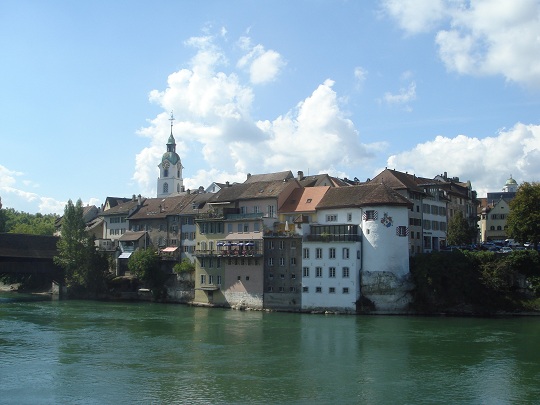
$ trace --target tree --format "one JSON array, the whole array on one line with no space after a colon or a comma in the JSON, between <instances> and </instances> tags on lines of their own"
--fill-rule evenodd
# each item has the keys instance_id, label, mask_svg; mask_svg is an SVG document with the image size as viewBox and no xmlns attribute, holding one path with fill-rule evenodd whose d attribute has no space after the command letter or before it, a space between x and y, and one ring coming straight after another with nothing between
<instances>
[{"instance_id":1,"label":"tree","mask_svg":"<svg viewBox=\"0 0 540 405\"><path fill-rule=\"evenodd\" d=\"M128 267L131 273L135 275L145 286L153 290L154 296L158 299L164 292L164 285L168 278L168 274L162 271L160 267L160 258L157 252L154 248L149 248L145 249L138 249L131 255L128 261Z\"/></svg>"},{"instance_id":2,"label":"tree","mask_svg":"<svg viewBox=\"0 0 540 405\"><path fill-rule=\"evenodd\" d=\"M521 243L530 242L534 244L536 250L540 241L540 183L536 182L529 183L525 182L520 185L514 198L510 203L510 211L507 220L507 235L512 238Z\"/></svg>"},{"instance_id":3,"label":"tree","mask_svg":"<svg viewBox=\"0 0 540 405\"><path fill-rule=\"evenodd\" d=\"M181 261L181 262L174 265L173 270L175 273L180 274L185 274L194 273L195 271L195 265L189 259L185 258Z\"/></svg>"},{"instance_id":4,"label":"tree","mask_svg":"<svg viewBox=\"0 0 540 405\"><path fill-rule=\"evenodd\" d=\"M470 227L467 221L463 216L462 212L458 211L450 220L448 225L447 236L447 241L448 245L456 245L469 244L476 234L476 229Z\"/></svg>"},{"instance_id":5,"label":"tree","mask_svg":"<svg viewBox=\"0 0 540 405\"><path fill-rule=\"evenodd\" d=\"M79 199L74 206L70 199L65 207L60 239L57 245L58 249L58 255L54 257L54 262L64 270L64 280L67 286L72 288L94 293L98 293L104 289L108 273L108 264L107 260L101 253L96 250L93 238L85 232L85 224L83 218L83 212L82 201Z\"/></svg>"}]
</instances>

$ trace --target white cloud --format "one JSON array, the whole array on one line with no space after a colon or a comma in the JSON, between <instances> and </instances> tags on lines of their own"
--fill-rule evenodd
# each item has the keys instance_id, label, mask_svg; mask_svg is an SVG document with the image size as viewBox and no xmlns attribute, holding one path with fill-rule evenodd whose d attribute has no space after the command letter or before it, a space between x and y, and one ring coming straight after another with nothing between
<instances>
[{"instance_id":1,"label":"white cloud","mask_svg":"<svg viewBox=\"0 0 540 405\"><path fill-rule=\"evenodd\" d=\"M382 4L387 13L397 20L400 26L407 32L413 34L431 31L439 22L445 18L446 12L446 2L442 0L384 0Z\"/></svg>"},{"instance_id":2,"label":"white cloud","mask_svg":"<svg viewBox=\"0 0 540 405\"><path fill-rule=\"evenodd\" d=\"M383 2L383 7L399 24L407 32L411 34L430 30L446 21L448 25L436 33L435 40L439 48L439 55L448 70L467 75L502 75L506 80L528 86L540 88L540 3L536 0L522 0L518 1L498 0L467 1L463 0L413 1L390 0Z\"/></svg>"},{"instance_id":3,"label":"white cloud","mask_svg":"<svg viewBox=\"0 0 540 405\"><path fill-rule=\"evenodd\" d=\"M464 181L471 180L473 187L479 192L479 196L484 196L489 191L499 191L510 175L520 183L524 181L539 181L540 165L540 125L526 125L519 123L509 130L503 130L493 137L487 137L482 139L460 135L450 138L438 135L434 140L420 144L410 150L389 157L387 163L388 167L430 178L447 171L450 176L456 176Z\"/></svg>"},{"instance_id":4,"label":"white cloud","mask_svg":"<svg viewBox=\"0 0 540 405\"><path fill-rule=\"evenodd\" d=\"M385 93L383 100L388 104L405 105L412 101L416 100L416 84L413 80L407 88L401 88L397 94L393 94L389 92Z\"/></svg>"},{"instance_id":5,"label":"white cloud","mask_svg":"<svg viewBox=\"0 0 540 405\"><path fill-rule=\"evenodd\" d=\"M237 61L237 67L243 69L247 68L250 74L250 81L254 84L263 84L275 80L280 71L286 64L281 55L277 52L273 50L265 50L263 46L259 44L255 46L251 46L251 40L243 36L238 42L240 48L248 52Z\"/></svg>"},{"instance_id":6,"label":"white cloud","mask_svg":"<svg viewBox=\"0 0 540 405\"><path fill-rule=\"evenodd\" d=\"M361 86L366 79L368 72L367 70L359 66L356 66L354 70L354 76L356 81L356 85L357 87L361 87Z\"/></svg>"},{"instance_id":7,"label":"white cloud","mask_svg":"<svg viewBox=\"0 0 540 405\"><path fill-rule=\"evenodd\" d=\"M172 109L176 119L173 131L177 145L177 150L183 162L193 154L201 155L206 169L194 173L188 166L184 171L184 185L188 188L206 187L213 181L244 181L247 173L259 173L291 169L344 173L347 169L355 170L384 145L364 145L359 142L359 135L353 123L340 108L341 101L332 87L334 81L328 80L316 88L311 95L285 114L279 117L255 122L250 115L254 100L254 80L257 61L267 61L271 66L278 58L260 45L253 47L249 38L243 37L235 44L248 53L236 66L237 69L251 68L250 83L242 83L241 76L234 71L225 72L228 66L223 52L215 43L219 38L207 36L200 39L192 38L187 43L196 47L196 55L192 58L190 66L169 75L167 88L163 91L153 90L149 96L150 100L163 108L164 112L149 121L149 126L139 129L138 134L149 139L149 145L137 154L133 178L147 196L155 195L157 168L170 132L169 113ZM274 74L256 76L267 81ZM290 107L284 106L285 112Z\"/></svg>"}]
</instances>

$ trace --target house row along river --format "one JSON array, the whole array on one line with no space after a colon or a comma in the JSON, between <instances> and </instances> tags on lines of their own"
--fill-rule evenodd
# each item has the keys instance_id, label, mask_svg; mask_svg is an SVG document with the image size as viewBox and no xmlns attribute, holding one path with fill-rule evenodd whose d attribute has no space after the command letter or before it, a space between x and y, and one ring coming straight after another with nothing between
<instances>
[{"instance_id":1,"label":"house row along river","mask_svg":"<svg viewBox=\"0 0 540 405\"><path fill-rule=\"evenodd\" d=\"M11 404L182 404L418 404L449 403L476 404L533 404L540 400L540 317L494 318L490 319L466 318L335 315L255 312L138 302L59 301L12 293L0 293L0 403Z\"/></svg>"}]
</instances>

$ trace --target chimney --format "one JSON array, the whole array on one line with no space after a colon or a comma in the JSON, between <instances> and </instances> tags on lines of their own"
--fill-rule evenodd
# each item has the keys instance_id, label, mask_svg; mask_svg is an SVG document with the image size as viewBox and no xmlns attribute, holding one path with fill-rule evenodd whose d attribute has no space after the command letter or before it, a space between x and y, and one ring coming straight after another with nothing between
<instances>
[{"instance_id":1,"label":"chimney","mask_svg":"<svg viewBox=\"0 0 540 405\"><path fill-rule=\"evenodd\" d=\"M226 181L226 187L230 187L229 181Z\"/></svg>"},{"instance_id":2,"label":"chimney","mask_svg":"<svg viewBox=\"0 0 540 405\"><path fill-rule=\"evenodd\" d=\"M204 193L204 187L202 186L200 186L198 190L200 194L201 193Z\"/></svg>"},{"instance_id":3,"label":"chimney","mask_svg":"<svg viewBox=\"0 0 540 405\"><path fill-rule=\"evenodd\" d=\"M251 177L251 173L248 173L247 175L247 179L249 179Z\"/></svg>"},{"instance_id":4,"label":"chimney","mask_svg":"<svg viewBox=\"0 0 540 405\"><path fill-rule=\"evenodd\" d=\"M302 179L304 176L303 171L298 171L297 174L297 179L298 181L302 180Z\"/></svg>"},{"instance_id":5,"label":"chimney","mask_svg":"<svg viewBox=\"0 0 540 405\"><path fill-rule=\"evenodd\" d=\"M134 193L132 196L132 201L136 201L136 196Z\"/></svg>"},{"instance_id":6,"label":"chimney","mask_svg":"<svg viewBox=\"0 0 540 405\"><path fill-rule=\"evenodd\" d=\"M138 196L138 205L141 206L142 204L142 198L140 194Z\"/></svg>"}]
</instances>

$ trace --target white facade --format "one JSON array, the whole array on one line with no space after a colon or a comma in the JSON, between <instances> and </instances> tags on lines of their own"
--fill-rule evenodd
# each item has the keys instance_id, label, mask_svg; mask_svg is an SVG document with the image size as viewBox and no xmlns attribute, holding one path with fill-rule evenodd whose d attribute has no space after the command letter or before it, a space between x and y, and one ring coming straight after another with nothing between
<instances>
[{"instance_id":1,"label":"white facade","mask_svg":"<svg viewBox=\"0 0 540 405\"><path fill-rule=\"evenodd\" d=\"M356 303L360 295L361 248L359 223L361 218L361 209L355 208L353 209L331 209L318 211L318 225L323 226L327 225L330 232L316 237L312 236L314 241L305 240L302 245L302 310L332 310L356 312ZM348 232L352 228L356 229L355 237L351 237Z\"/></svg>"},{"instance_id":2,"label":"white facade","mask_svg":"<svg viewBox=\"0 0 540 405\"><path fill-rule=\"evenodd\" d=\"M362 295L371 301L377 311L388 312L402 311L406 309L410 299L408 292L410 288L408 277L409 273L408 239L408 211L406 206L374 206L372 207L364 207L362 222L363 235L362 244L362 276L361 291Z\"/></svg>"}]
</instances>

